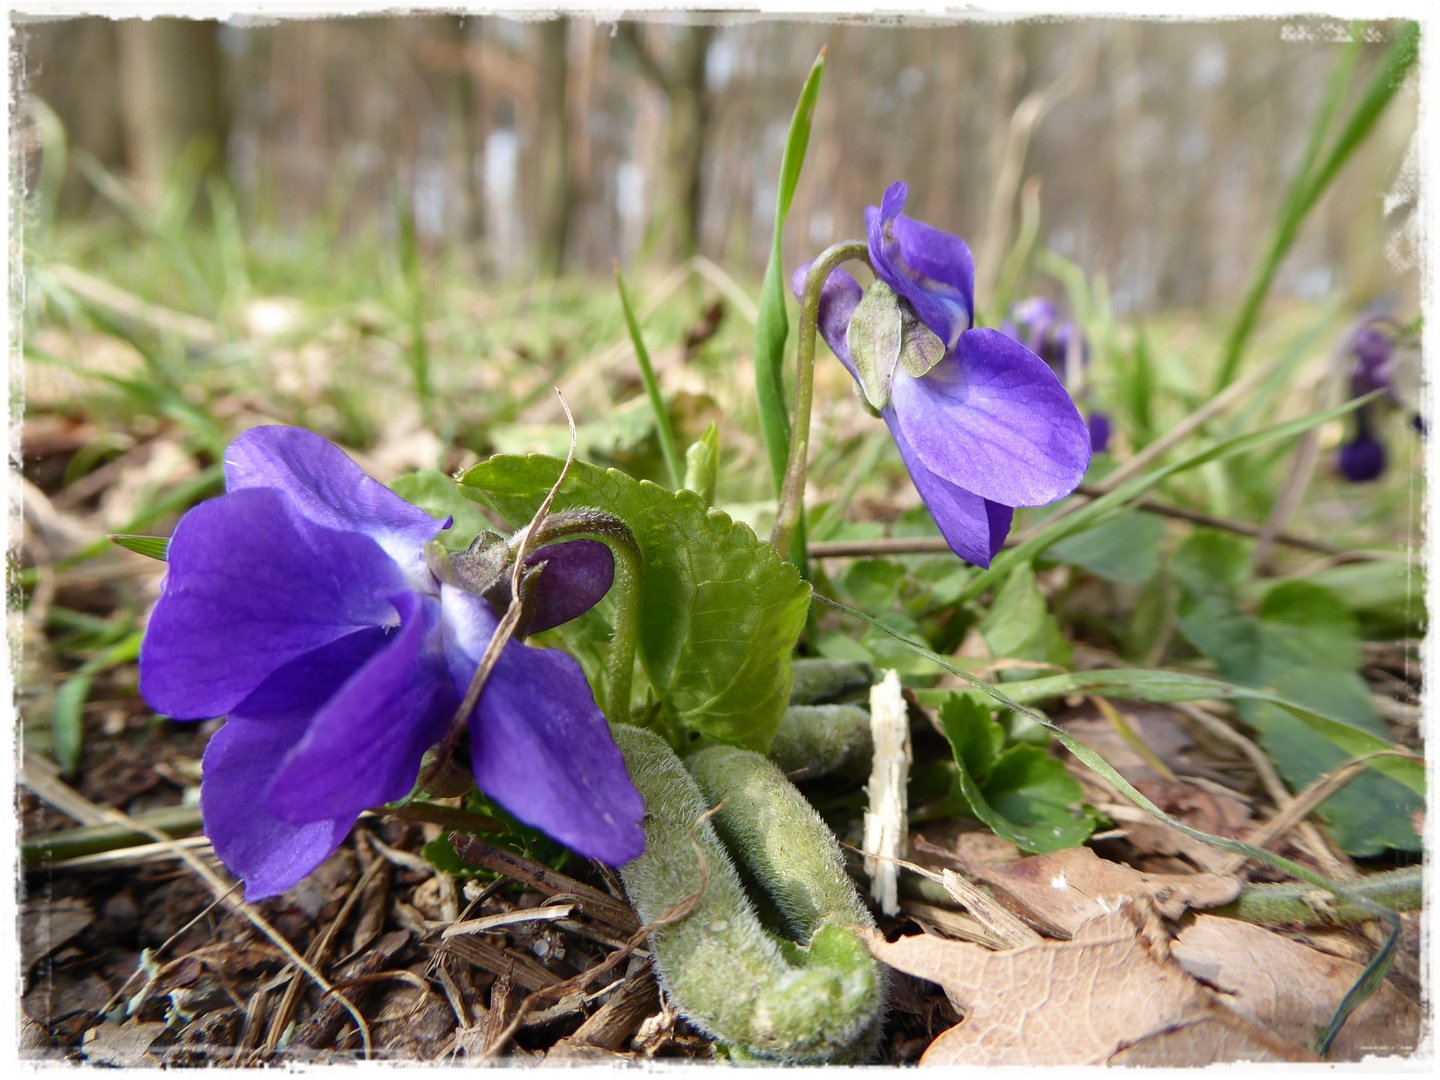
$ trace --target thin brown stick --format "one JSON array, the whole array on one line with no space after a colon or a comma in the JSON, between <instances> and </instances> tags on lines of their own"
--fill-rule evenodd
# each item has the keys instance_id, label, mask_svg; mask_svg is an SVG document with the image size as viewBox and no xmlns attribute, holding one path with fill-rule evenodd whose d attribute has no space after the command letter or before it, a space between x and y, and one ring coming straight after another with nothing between
<instances>
[{"instance_id":1,"label":"thin brown stick","mask_svg":"<svg viewBox=\"0 0 1440 1080\"><path fill-rule=\"evenodd\" d=\"M1260 747L1220 717L1213 715L1197 704L1188 702L1177 702L1173 706L1200 724L1208 731L1238 747L1254 767L1272 801L1281 813L1295 800L1267 756ZM1315 859L1332 879L1348 880L1356 876L1354 868L1334 853L1314 823L1302 820L1296 829L1298 845Z\"/></svg>"},{"instance_id":2,"label":"thin brown stick","mask_svg":"<svg viewBox=\"0 0 1440 1080\"><path fill-rule=\"evenodd\" d=\"M213 901L173 934L157 949L151 955L152 960L168 951L180 937L221 903L224 897L216 897ZM99 1011L102 1016L109 1013L121 999L129 986L145 970L142 963L126 980ZM242 883L235 882L225 896L233 892Z\"/></svg>"},{"instance_id":3,"label":"thin brown stick","mask_svg":"<svg viewBox=\"0 0 1440 1080\"><path fill-rule=\"evenodd\" d=\"M642 926L631 936L625 947L611 954L604 962L557 985L534 992L524 1000L509 1024L485 1050L483 1059L488 1060L497 1055L521 1027L526 1016L544 998L559 998L574 990L582 988L614 969L617 964L636 950L656 930L680 921L689 916L701 900L708 885L708 861L695 838L695 832L701 823L724 807L727 799L697 816L690 830L689 839L697 858L700 874L700 883L697 890L671 907L653 922Z\"/></svg>"},{"instance_id":4,"label":"thin brown stick","mask_svg":"<svg viewBox=\"0 0 1440 1080\"><path fill-rule=\"evenodd\" d=\"M93 820L98 814L98 823L112 822L147 834L157 843L170 847L181 861L207 885L229 910L245 918L265 936L270 939L291 962L315 982L326 996L333 995L355 1020L360 1031L366 1059L372 1056L373 1046L368 1025L354 1005L305 960L285 938L251 905L235 899L231 894L235 884L225 882L202 860L161 832L116 809L96 805L57 779L52 779L47 787L54 795L63 788L68 792L62 799L76 808L88 807L81 812ZM26 755L26 765L30 765L32 755Z\"/></svg>"},{"instance_id":5,"label":"thin brown stick","mask_svg":"<svg viewBox=\"0 0 1440 1080\"><path fill-rule=\"evenodd\" d=\"M353 910L366 885L385 864L383 859L377 856L351 889L337 914L306 951L305 959L318 967L324 964L333 941ZM272 1016L270 1026L262 1050L268 1053L277 1047L298 1003L301 984L296 970L292 975L278 1008Z\"/></svg>"},{"instance_id":6,"label":"thin brown stick","mask_svg":"<svg viewBox=\"0 0 1440 1080\"><path fill-rule=\"evenodd\" d=\"M869 540L816 542L809 545L810 556L818 558L849 557L870 557L886 555L940 553L951 550L945 540L939 537L883 538ZM1261 526L1216 516L1142 497L1130 504L1138 509L1163 516L1252 537L1259 537L1263 531ZM1277 533L1274 538L1276 543L1329 556L1339 562L1390 561L1412 561L1412 556L1399 552L1348 550L1320 541L1285 533ZM1108 493L1098 485L1080 484L1075 491L1077 495L1092 499ZM1006 539L1005 547L1014 547L1023 542L1024 536L1012 536Z\"/></svg>"},{"instance_id":7,"label":"thin brown stick","mask_svg":"<svg viewBox=\"0 0 1440 1080\"><path fill-rule=\"evenodd\" d=\"M1375 758L1387 756L1412 757L1407 752L1393 750L1383 750L1355 758L1316 779L1292 800L1289 806L1282 809L1248 838L1247 842L1258 847L1265 847L1311 814L1322 803L1351 782L1369 768L1369 762ZM1230 855L1217 872L1227 874L1235 873L1249 860L1243 855Z\"/></svg>"},{"instance_id":8,"label":"thin brown stick","mask_svg":"<svg viewBox=\"0 0 1440 1080\"><path fill-rule=\"evenodd\" d=\"M1260 366L1199 407L1154 442L1149 444L1110 473L1097 485L1103 494L1112 491L1157 460L1166 452L1191 434L1207 421L1245 398L1280 366L1284 358L1278 357L1268 363Z\"/></svg>"},{"instance_id":9,"label":"thin brown stick","mask_svg":"<svg viewBox=\"0 0 1440 1080\"><path fill-rule=\"evenodd\" d=\"M451 757L460 734L464 729L504 648L511 640L522 616L523 600L521 587L525 560L529 554L534 538L548 515L554 500L567 477L575 458L577 442L577 430L573 416L557 386L556 393L567 420L570 437L569 450L559 476L534 516L521 534L514 556L511 585L511 598L505 614L493 632L460 705L452 719L446 735L431 767L417 784L422 791L432 782Z\"/></svg>"},{"instance_id":10,"label":"thin brown stick","mask_svg":"<svg viewBox=\"0 0 1440 1080\"><path fill-rule=\"evenodd\" d=\"M1296 448L1287 480L1275 501L1269 518L1252 553L1252 565L1258 573L1269 568L1270 556L1277 536L1298 508L1319 461L1319 430L1312 428L1302 435ZM1337 342L1329 357L1325 371L1312 392L1311 411L1322 411L1336 403L1340 395L1344 359L1354 344L1357 328L1353 328Z\"/></svg>"}]
</instances>

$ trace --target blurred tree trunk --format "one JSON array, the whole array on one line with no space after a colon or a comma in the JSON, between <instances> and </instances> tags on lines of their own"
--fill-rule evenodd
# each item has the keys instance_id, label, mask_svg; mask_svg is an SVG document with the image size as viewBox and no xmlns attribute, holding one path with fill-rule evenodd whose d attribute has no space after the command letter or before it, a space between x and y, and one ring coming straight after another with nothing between
<instances>
[{"instance_id":1,"label":"blurred tree trunk","mask_svg":"<svg viewBox=\"0 0 1440 1080\"><path fill-rule=\"evenodd\" d=\"M156 192L184 150L198 137L210 144L210 169L223 171L227 126L216 21L173 18L123 20L117 24L121 105L130 168L147 192Z\"/></svg>"},{"instance_id":2,"label":"blurred tree trunk","mask_svg":"<svg viewBox=\"0 0 1440 1080\"><path fill-rule=\"evenodd\" d=\"M666 95L668 106L663 143L664 149L663 171L659 183L659 199L653 217L656 249L675 262L695 254L698 249L701 174L712 104L706 85L706 59L715 28L693 24L682 28L674 40L668 61L662 60L644 39L640 23L621 23L619 36L633 52L643 73Z\"/></svg>"},{"instance_id":3,"label":"blurred tree trunk","mask_svg":"<svg viewBox=\"0 0 1440 1080\"><path fill-rule=\"evenodd\" d=\"M540 57L538 66L536 150L536 194L538 270L542 275L557 276L563 268L571 212L572 194L568 157L567 86L569 18L563 17L541 23Z\"/></svg>"},{"instance_id":4,"label":"blurred tree trunk","mask_svg":"<svg viewBox=\"0 0 1440 1080\"><path fill-rule=\"evenodd\" d=\"M84 150L111 171L125 166L124 140L118 101L116 21L98 17L22 23L24 74L28 90L50 106L64 125L69 151ZM73 165L73 157L60 192L61 208L74 213L90 208L96 192ZM75 78L75 72L84 72L84 78Z\"/></svg>"}]
</instances>

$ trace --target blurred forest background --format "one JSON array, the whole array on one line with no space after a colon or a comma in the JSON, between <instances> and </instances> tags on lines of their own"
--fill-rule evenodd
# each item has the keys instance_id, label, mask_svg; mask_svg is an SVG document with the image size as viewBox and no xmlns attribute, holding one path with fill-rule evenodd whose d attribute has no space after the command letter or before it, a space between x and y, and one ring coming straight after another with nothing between
<instances>
[{"instance_id":1,"label":"blurred forest background","mask_svg":"<svg viewBox=\"0 0 1440 1080\"><path fill-rule=\"evenodd\" d=\"M909 214L970 239L985 278L1015 236L1022 173L1043 206L1038 242L1107 280L1117 316L1236 304L1307 140L1345 29L1325 20L1246 20L1197 24L1109 20L1008 22L787 22L753 16L668 14L642 22L605 23L578 16L524 22L493 16L428 15L276 21L102 20L18 21L21 85L56 113L71 141L59 212L66 217L113 213L88 176L96 163L155 200L176 168L205 168L225 175L248 228L283 237L319 219L338 237L394 233L396 194L409 205L421 251L460 258L465 269L495 282L566 272L608 273L613 259L665 268L696 251L757 284L768 249L782 144L799 85L822 43L831 51L809 154L784 242L787 268L862 228L861 213L896 178L910 181ZM1364 306L1382 294L1403 308L1418 300L1413 247L1415 92L1404 92L1325 197L1277 279L1274 296ZM1361 61L1363 78L1394 28L1377 23ZM22 153L39 147L23 115L17 125ZM39 153L24 158L33 186Z\"/></svg>"}]
</instances>

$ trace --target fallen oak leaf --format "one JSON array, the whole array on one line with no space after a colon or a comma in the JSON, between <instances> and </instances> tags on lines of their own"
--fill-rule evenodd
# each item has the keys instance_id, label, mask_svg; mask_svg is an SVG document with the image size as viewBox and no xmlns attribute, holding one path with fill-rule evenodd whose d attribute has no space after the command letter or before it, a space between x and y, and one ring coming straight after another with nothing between
<instances>
[{"instance_id":1,"label":"fallen oak leaf","mask_svg":"<svg viewBox=\"0 0 1440 1080\"><path fill-rule=\"evenodd\" d=\"M1017 1065L1104 1064L1135 1047L1151 1064L1204 1065L1216 1060L1315 1060L1307 1049L1278 1039L1217 1002L1217 995L1187 973L1168 953L1168 941L1151 904L1145 899L1085 924L1071 941L1048 943L1002 952L921 935L886 943L878 933L868 939L872 954L896 969L939 984L967 1018L938 1037L921 1058L921 1065ZM1193 1026L1198 1030L1170 1040L1159 1037Z\"/></svg>"},{"instance_id":2,"label":"fallen oak leaf","mask_svg":"<svg viewBox=\"0 0 1440 1080\"><path fill-rule=\"evenodd\" d=\"M1083 924L1116 910L1125 902L1144 895L1153 900L1159 913L1175 921L1189 908L1212 908L1231 902L1238 896L1242 885L1238 878L1213 874L1146 874L1123 864L1100 858L1092 849L1081 847L1028 857L1006 865L979 865L966 868L971 876L990 886L1002 902L1051 937L1071 938Z\"/></svg>"},{"instance_id":3,"label":"fallen oak leaf","mask_svg":"<svg viewBox=\"0 0 1440 1080\"><path fill-rule=\"evenodd\" d=\"M1260 926L1231 919L1202 915L1179 935L1171 953L1186 971L1222 992L1222 1002L1240 1014L1268 1028L1280 1036L1309 1045L1323 1031L1348 991L1359 979L1364 966L1300 944ZM1330 1047L1328 1060L1360 1061L1368 1054L1413 1053L1420 1039L1421 1010L1387 981L1350 1017Z\"/></svg>"}]
</instances>

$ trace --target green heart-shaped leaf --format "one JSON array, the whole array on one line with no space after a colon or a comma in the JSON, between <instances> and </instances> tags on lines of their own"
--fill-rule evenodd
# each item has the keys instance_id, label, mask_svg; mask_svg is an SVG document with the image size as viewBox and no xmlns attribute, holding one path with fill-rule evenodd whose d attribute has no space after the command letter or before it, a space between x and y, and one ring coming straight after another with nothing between
<instances>
[{"instance_id":1,"label":"green heart-shaped leaf","mask_svg":"<svg viewBox=\"0 0 1440 1080\"><path fill-rule=\"evenodd\" d=\"M674 720L721 741L763 751L767 748L787 705L792 680L790 654L805 622L811 590L792 566L752 532L686 489L675 493L618 472L576 462L554 502L552 513L583 507L596 508L620 517L633 530L642 555L643 591L638 653L646 674ZM461 480L461 490L470 498L487 504L516 526L529 520L560 473L561 461L534 454L528 457L497 456L470 469Z\"/></svg>"}]
</instances>

